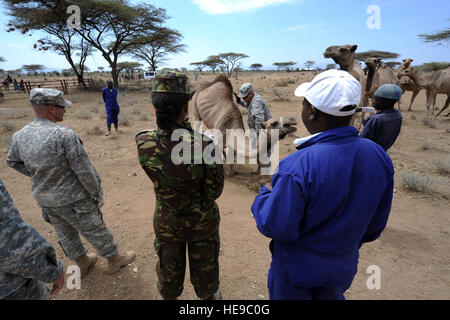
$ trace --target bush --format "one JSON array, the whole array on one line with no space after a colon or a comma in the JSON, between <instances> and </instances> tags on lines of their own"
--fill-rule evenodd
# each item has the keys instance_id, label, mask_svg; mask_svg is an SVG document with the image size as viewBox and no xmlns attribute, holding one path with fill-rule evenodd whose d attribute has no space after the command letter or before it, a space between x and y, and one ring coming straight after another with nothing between
<instances>
[{"instance_id":1,"label":"bush","mask_svg":"<svg viewBox=\"0 0 450 320\"><path fill-rule=\"evenodd\" d=\"M9 134L3 137L3 144L5 145L6 149L9 149L10 143L11 145L13 135L11 134Z\"/></svg>"},{"instance_id":2,"label":"bush","mask_svg":"<svg viewBox=\"0 0 450 320\"><path fill-rule=\"evenodd\" d=\"M122 126L129 126L131 125L129 117L130 116L126 113L120 113L119 116L119 125Z\"/></svg>"},{"instance_id":3,"label":"bush","mask_svg":"<svg viewBox=\"0 0 450 320\"><path fill-rule=\"evenodd\" d=\"M6 121L1 121L0 124L0 132L5 133L12 132L16 131L16 126L10 122Z\"/></svg>"},{"instance_id":4,"label":"bush","mask_svg":"<svg viewBox=\"0 0 450 320\"><path fill-rule=\"evenodd\" d=\"M424 125L426 125L432 128L436 128L437 126L437 121L435 117L431 116L426 116L428 117L425 117L423 121Z\"/></svg>"},{"instance_id":5,"label":"bush","mask_svg":"<svg viewBox=\"0 0 450 320\"><path fill-rule=\"evenodd\" d=\"M434 158L433 163L436 167L440 175L449 175L450 173L450 158L447 158L443 157L441 158L435 159Z\"/></svg>"},{"instance_id":6,"label":"bush","mask_svg":"<svg viewBox=\"0 0 450 320\"><path fill-rule=\"evenodd\" d=\"M289 99L289 91L278 90L274 88L272 90L272 95L274 96L274 100L277 101L288 101Z\"/></svg>"},{"instance_id":7,"label":"bush","mask_svg":"<svg viewBox=\"0 0 450 320\"><path fill-rule=\"evenodd\" d=\"M139 119L141 121L148 121L149 119L148 115L146 114L140 114Z\"/></svg>"},{"instance_id":8,"label":"bush","mask_svg":"<svg viewBox=\"0 0 450 320\"><path fill-rule=\"evenodd\" d=\"M432 145L431 141L427 140L429 139L424 139L423 144L423 148L424 150L428 150L431 149Z\"/></svg>"},{"instance_id":9,"label":"bush","mask_svg":"<svg viewBox=\"0 0 450 320\"><path fill-rule=\"evenodd\" d=\"M27 118L32 116L32 111L31 113L24 110L17 110L12 113L8 114L7 117L8 120L16 119L20 119Z\"/></svg>"},{"instance_id":10,"label":"bush","mask_svg":"<svg viewBox=\"0 0 450 320\"><path fill-rule=\"evenodd\" d=\"M89 108L92 113L98 114L99 112L99 107L94 105Z\"/></svg>"},{"instance_id":11,"label":"bush","mask_svg":"<svg viewBox=\"0 0 450 320\"><path fill-rule=\"evenodd\" d=\"M98 136L99 136L104 134L104 132L99 126L95 126L94 128L88 130L87 134L89 135Z\"/></svg>"},{"instance_id":12,"label":"bush","mask_svg":"<svg viewBox=\"0 0 450 320\"><path fill-rule=\"evenodd\" d=\"M131 114L136 115L140 115L141 113L141 108L137 106L133 107L131 110Z\"/></svg>"},{"instance_id":13,"label":"bush","mask_svg":"<svg viewBox=\"0 0 450 320\"><path fill-rule=\"evenodd\" d=\"M76 112L75 113L75 117L79 119L91 119L91 115L87 112L84 110L80 110Z\"/></svg>"},{"instance_id":14,"label":"bush","mask_svg":"<svg viewBox=\"0 0 450 320\"><path fill-rule=\"evenodd\" d=\"M400 180L404 189L416 192L430 194L432 193L432 188L433 180L431 177L423 176L418 173L414 172L405 172L400 174Z\"/></svg>"}]
</instances>

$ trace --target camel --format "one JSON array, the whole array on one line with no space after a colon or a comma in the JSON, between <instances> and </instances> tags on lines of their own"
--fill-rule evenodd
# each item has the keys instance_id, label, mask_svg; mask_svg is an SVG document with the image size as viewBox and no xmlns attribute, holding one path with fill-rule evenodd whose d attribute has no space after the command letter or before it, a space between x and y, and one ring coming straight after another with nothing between
<instances>
[{"instance_id":1,"label":"camel","mask_svg":"<svg viewBox=\"0 0 450 320\"><path fill-rule=\"evenodd\" d=\"M339 46L331 46L327 48L324 54L324 57L333 59L340 67L340 69L348 72L352 74L361 84L361 88L366 88L366 80L364 72L359 62L355 57L355 52L357 48L357 45L341 45Z\"/></svg>"},{"instance_id":2,"label":"camel","mask_svg":"<svg viewBox=\"0 0 450 320\"><path fill-rule=\"evenodd\" d=\"M234 102L233 97L233 88L231 83L226 75L220 75L211 83L205 84L200 90L194 93L191 100L191 113L193 120L202 121L208 129L212 129L220 131L222 135L224 149L225 149L227 129L243 130L241 132L245 132L242 114ZM272 132L277 132L280 140L284 139L287 135L296 131L295 125L298 123L292 117L281 117L279 121L269 120L262 125L267 129L267 140L270 145ZM224 166L225 175L230 176L234 173L232 164L228 164ZM259 151L262 150L262 146L259 146ZM271 131L276 128L278 131ZM236 154L235 150L232 151Z\"/></svg>"},{"instance_id":3,"label":"camel","mask_svg":"<svg viewBox=\"0 0 450 320\"><path fill-rule=\"evenodd\" d=\"M369 58L365 60L368 69L367 82L366 81L365 95L369 98L373 100L374 95L378 88L385 84L397 84L397 78L394 74L393 70L388 66L382 63L380 58Z\"/></svg>"},{"instance_id":4,"label":"camel","mask_svg":"<svg viewBox=\"0 0 450 320\"><path fill-rule=\"evenodd\" d=\"M398 77L398 84L402 90L403 94L407 91L411 91L413 92L408 110L408 111L412 111L412 105L416 97L420 92L422 88L412 81L409 77L404 76L402 77ZM413 59L409 58L403 60L403 65L399 68L398 72L401 72L407 69L413 61ZM399 102L399 110L400 108L400 100Z\"/></svg>"},{"instance_id":5,"label":"camel","mask_svg":"<svg viewBox=\"0 0 450 320\"><path fill-rule=\"evenodd\" d=\"M438 113L436 117L440 115L450 104L450 65L446 69L440 70L434 72L428 77L418 73L414 67L410 67L398 73L398 77L408 76L415 84L421 87L426 88L427 102L426 107L427 113L428 115L432 106L432 113L434 113L436 97L437 94L447 94L447 99L442 109Z\"/></svg>"}]
</instances>

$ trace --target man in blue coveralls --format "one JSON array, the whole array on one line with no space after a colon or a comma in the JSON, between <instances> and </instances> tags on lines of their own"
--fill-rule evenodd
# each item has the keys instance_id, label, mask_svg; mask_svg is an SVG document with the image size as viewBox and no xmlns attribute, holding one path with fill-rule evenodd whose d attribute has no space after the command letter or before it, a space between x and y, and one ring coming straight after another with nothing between
<instances>
[{"instance_id":1,"label":"man in blue coveralls","mask_svg":"<svg viewBox=\"0 0 450 320\"><path fill-rule=\"evenodd\" d=\"M297 147L298 151L281 161L272 181L272 190L263 185L251 208L260 232L271 239L272 260L268 276L268 286L271 299L344 299L344 293L350 286L357 271L359 251L362 244L377 239L386 226L392 202L394 181L394 170L391 160L382 147L372 141L359 137L357 129L348 125L360 101L361 93L360 83L349 73L339 70L329 70L318 75L309 83L304 83L296 89L295 95L303 98L302 121L312 136Z\"/></svg>"},{"instance_id":2,"label":"man in blue coveralls","mask_svg":"<svg viewBox=\"0 0 450 320\"><path fill-rule=\"evenodd\" d=\"M377 114L372 115L363 121L364 127L361 137L369 139L380 145L386 151L394 144L401 130L402 119L402 115L400 111L394 108L395 104L401 99L402 93L402 89L398 86L394 84L384 84L374 93L374 107L377 111Z\"/></svg>"},{"instance_id":3,"label":"man in blue coveralls","mask_svg":"<svg viewBox=\"0 0 450 320\"><path fill-rule=\"evenodd\" d=\"M107 80L107 87L102 90L102 95L105 106L107 117L107 127L108 131L106 134L108 137L111 133L111 124L114 124L115 130L118 133L118 116L120 112L120 108L118 104L117 99L118 92L116 88L115 89L112 80Z\"/></svg>"}]
</instances>

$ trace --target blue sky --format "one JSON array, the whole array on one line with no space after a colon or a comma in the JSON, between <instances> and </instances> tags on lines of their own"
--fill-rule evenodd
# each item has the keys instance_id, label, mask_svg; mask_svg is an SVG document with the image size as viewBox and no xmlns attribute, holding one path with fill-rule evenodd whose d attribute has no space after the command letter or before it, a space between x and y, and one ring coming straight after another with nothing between
<instances>
[{"instance_id":1,"label":"blue sky","mask_svg":"<svg viewBox=\"0 0 450 320\"><path fill-rule=\"evenodd\" d=\"M323 67L334 61L323 58L323 53L328 46L342 44L357 44L359 52L370 50L379 50L396 52L401 55L399 60L409 57L414 58L414 64L420 64L431 61L450 61L449 46L425 43L416 35L450 27L450 0L342 0L336 1L296 0L158 0L149 2L155 6L165 8L171 17L166 25L181 32L184 36L183 43L187 45L187 51L171 58L166 66L174 68L188 67L191 62L202 61L211 55L227 52L245 53L250 57L242 61L244 68L258 62L266 68L273 68L273 62L295 61L300 68L306 60L316 61L316 66ZM7 61L0 65L1 69L12 70L31 63L42 64L50 68L69 68L68 64L63 57L50 52L42 53L33 50L32 46L42 35L37 32L31 36L24 36L17 32L6 33L6 24L8 19L3 10L0 14L0 36L1 40L0 53ZM373 15L366 12L371 4L380 7L381 21L381 29L369 29L366 21ZM101 56L97 54L87 60L87 64L91 70L108 66ZM130 57L123 56L120 61L131 61Z\"/></svg>"}]
</instances>

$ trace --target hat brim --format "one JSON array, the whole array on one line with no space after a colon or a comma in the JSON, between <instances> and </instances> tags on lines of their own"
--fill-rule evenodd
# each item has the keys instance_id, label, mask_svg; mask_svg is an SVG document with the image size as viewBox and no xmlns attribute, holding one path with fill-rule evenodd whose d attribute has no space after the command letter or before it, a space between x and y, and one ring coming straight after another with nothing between
<instances>
[{"instance_id":1,"label":"hat brim","mask_svg":"<svg viewBox=\"0 0 450 320\"><path fill-rule=\"evenodd\" d=\"M243 95L241 92L239 95L240 98L245 99L250 93L250 92L246 94L247 95Z\"/></svg>"},{"instance_id":2,"label":"hat brim","mask_svg":"<svg viewBox=\"0 0 450 320\"><path fill-rule=\"evenodd\" d=\"M305 82L307 83L302 83L301 85L297 87L294 93L295 96L298 97L305 97L306 92L309 87L311 83L309 82Z\"/></svg>"},{"instance_id":3,"label":"hat brim","mask_svg":"<svg viewBox=\"0 0 450 320\"><path fill-rule=\"evenodd\" d=\"M61 107L66 107L64 108L72 106L72 102L64 99L62 101L57 103L57 105Z\"/></svg>"}]
</instances>

